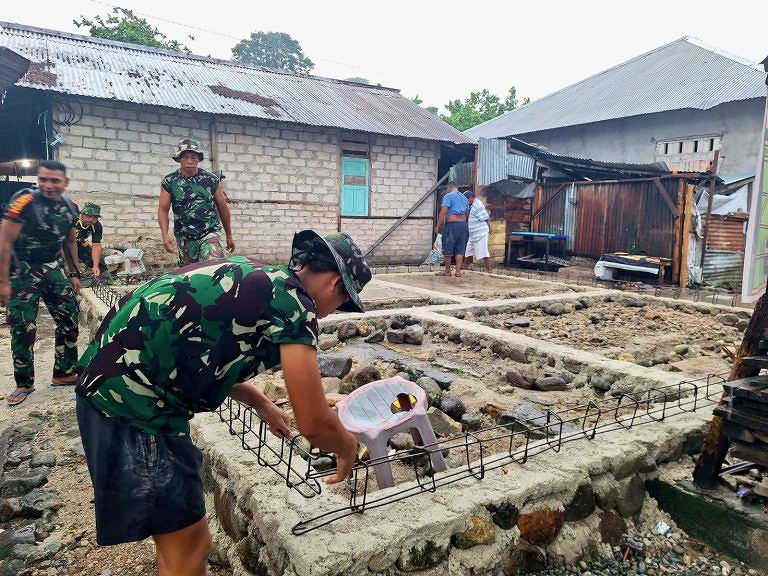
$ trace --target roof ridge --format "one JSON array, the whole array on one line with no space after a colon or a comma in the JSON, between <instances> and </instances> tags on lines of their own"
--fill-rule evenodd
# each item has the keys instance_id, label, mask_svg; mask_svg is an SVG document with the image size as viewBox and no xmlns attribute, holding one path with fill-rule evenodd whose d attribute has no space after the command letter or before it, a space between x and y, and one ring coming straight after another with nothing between
<instances>
[{"instance_id":1,"label":"roof ridge","mask_svg":"<svg viewBox=\"0 0 768 576\"><path fill-rule=\"evenodd\" d=\"M120 41L106 39L17 23L4 21L0 21L0 30L17 30L37 33L55 37L76 40L130 50L197 61L206 62L268 73L316 80L358 86L365 89L378 89L400 93L399 89L391 87L361 84L344 80L309 74L301 74L260 66L252 66L233 60L222 59L183 52Z\"/></svg>"}]
</instances>

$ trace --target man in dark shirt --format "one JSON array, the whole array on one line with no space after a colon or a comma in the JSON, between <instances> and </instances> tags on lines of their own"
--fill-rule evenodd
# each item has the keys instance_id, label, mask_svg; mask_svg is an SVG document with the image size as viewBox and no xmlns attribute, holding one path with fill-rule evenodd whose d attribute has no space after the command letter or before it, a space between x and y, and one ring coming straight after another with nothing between
<instances>
[{"instance_id":1,"label":"man in dark shirt","mask_svg":"<svg viewBox=\"0 0 768 576\"><path fill-rule=\"evenodd\" d=\"M103 228L100 219L100 205L87 201L81 210L79 217L74 224L78 251L78 259L90 269L94 277L100 277L107 281L111 278L109 271L102 257L102 245Z\"/></svg>"},{"instance_id":2,"label":"man in dark shirt","mask_svg":"<svg viewBox=\"0 0 768 576\"><path fill-rule=\"evenodd\" d=\"M179 169L165 176L162 181L158 209L158 222L160 226L164 248L171 253L178 251L179 266L226 256L221 236L222 226L225 232L226 252L232 254L235 248L230 225L230 213L219 176L198 167L204 156L196 139L185 138L180 141L172 158L180 164ZM174 241L169 234L169 211L172 207L174 217Z\"/></svg>"},{"instance_id":3,"label":"man in dark shirt","mask_svg":"<svg viewBox=\"0 0 768 576\"><path fill-rule=\"evenodd\" d=\"M77 249L73 224L77 217L76 207L65 193L68 182L65 166L59 162L47 160L40 163L37 176L38 186L20 191L11 199L0 228L0 304L7 304L16 389L5 397L9 405L20 404L34 389L34 347L39 299L43 299L55 323L55 354L52 383L56 386L74 384L77 359L78 315L79 309L75 294L79 289L79 274L76 267ZM63 243L65 258L70 270L68 280L60 264ZM9 281L9 271L12 260L15 270Z\"/></svg>"}]
</instances>

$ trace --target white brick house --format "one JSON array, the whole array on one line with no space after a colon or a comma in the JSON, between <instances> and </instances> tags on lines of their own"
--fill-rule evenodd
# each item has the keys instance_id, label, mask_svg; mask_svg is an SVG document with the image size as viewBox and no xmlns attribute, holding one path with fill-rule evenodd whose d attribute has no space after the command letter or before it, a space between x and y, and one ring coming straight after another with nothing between
<instances>
[{"instance_id":1,"label":"white brick house","mask_svg":"<svg viewBox=\"0 0 768 576\"><path fill-rule=\"evenodd\" d=\"M322 232L345 230L354 236L364 250L411 207L457 160L474 158L473 141L391 89L245 67L239 64L0 22L0 45L32 61L27 73L8 89L0 107L0 170L18 169L19 161L44 159L46 153L65 163L71 171L71 190L77 201L94 200L102 205L106 245L142 245L156 262L172 262L173 258L162 252L156 218L160 179L178 166L169 158L178 139L188 136L198 139L206 152L203 168L223 173L225 190L230 201L237 252L268 261L285 261L294 230L310 226ZM435 203L432 195L368 258L375 262L420 262L430 250Z\"/></svg>"}]
</instances>

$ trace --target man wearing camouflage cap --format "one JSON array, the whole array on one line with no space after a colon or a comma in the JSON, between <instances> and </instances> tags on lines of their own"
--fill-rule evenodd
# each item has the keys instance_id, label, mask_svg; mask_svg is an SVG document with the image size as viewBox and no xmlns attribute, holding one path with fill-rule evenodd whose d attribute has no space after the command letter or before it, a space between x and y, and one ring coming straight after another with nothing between
<instances>
[{"instance_id":1,"label":"man wearing camouflage cap","mask_svg":"<svg viewBox=\"0 0 768 576\"><path fill-rule=\"evenodd\" d=\"M171 157L180 164L179 169L165 176L161 184L158 214L158 219L164 247L169 253L178 252L178 266L184 266L191 263L225 257L225 244L221 237L222 225L225 232L226 252L232 253L235 247L230 224L230 214L219 176L199 167L199 162L205 158L197 140L185 138L178 143L176 152ZM172 207L174 217L174 240L169 234L169 211Z\"/></svg>"},{"instance_id":2,"label":"man wearing camouflage cap","mask_svg":"<svg viewBox=\"0 0 768 576\"><path fill-rule=\"evenodd\" d=\"M107 281L111 278L109 271L102 257L102 245L103 228L100 219L100 205L92 202L86 202L80 212L79 217L76 221L74 227L76 236L78 252L78 259L90 269L94 277L100 277Z\"/></svg>"},{"instance_id":3,"label":"man wearing camouflage cap","mask_svg":"<svg viewBox=\"0 0 768 576\"><path fill-rule=\"evenodd\" d=\"M202 484L199 473L202 455L189 437L189 421L196 412L213 411L228 397L253 407L274 435L291 436L290 418L248 380L280 363L297 429L313 446L336 455L336 472L326 480L330 483L345 481L354 463L358 444L326 403L317 362L318 320L337 310L363 312L359 294L372 275L355 242L344 232L323 237L310 229L296 233L288 266L265 266L241 256L189 265L142 285L110 311L80 361L82 372L76 389L78 422L94 491L97 537L99 545L111 545L154 537L160 574L203 575L211 541L205 514Z\"/></svg>"}]
</instances>

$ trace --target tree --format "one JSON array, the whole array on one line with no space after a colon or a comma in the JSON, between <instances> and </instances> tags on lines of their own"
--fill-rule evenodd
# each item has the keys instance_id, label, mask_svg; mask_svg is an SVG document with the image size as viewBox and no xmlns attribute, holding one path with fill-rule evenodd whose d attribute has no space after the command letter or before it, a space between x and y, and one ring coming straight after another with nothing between
<instances>
[{"instance_id":1,"label":"tree","mask_svg":"<svg viewBox=\"0 0 768 576\"><path fill-rule=\"evenodd\" d=\"M360 77L350 77L343 80L350 82L353 82L361 84L369 85L371 83L368 79Z\"/></svg>"},{"instance_id":2,"label":"tree","mask_svg":"<svg viewBox=\"0 0 768 576\"><path fill-rule=\"evenodd\" d=\"M445 105L449 115L439 115L442 119L460 131L464 131L518 107L516 89L513 85L509 90L504 102L498 96L485 89L479 92L472 92L469 97L463 100L458 99L450 101ZM522 104L527 104L530 100L525 98Z\"/></svg>"},{"instance_id":3,"label":"tree","mask_svg":"<svg viewBox=\"0 0 768 576\"><path fill-rule=\"evenodd\" d=\"M251 33L250 38L241 40L232 50L233 58L237 61L253 66L263 66L288 72L309 74L314 67L314 63L305 56L299 43L288 34L276 32L259 32Z\"/></svg>"},{"instance_id":4,"label":"tree","mask_svg":"<svg viewBox=\"0 0 768 576\"><path fill-rule=\"evenodd\" d=\"M112 13L105 18L99 15L92 20L87 19L81 14L80 20L73 20L74 26L88 28L90 36L99 38L124 42L177 51L190 52L189 48L175 40L171 40L156 28L151 25L147 20L138 16L131 10L119 7L114 7ZM194 41L193 36L188 37Z\"/></svg>"},{"instance_id":5,"label":"tree","mask_svg":"<svg viewBox=\"0 0 768 576\"><path fill-rule=\"evenodd\" d=\"M438 115L438 108L433 106L428 106L430 107L423 107L425 110L432 114L436 116ZM420 98L418 94L411 99L415 104L421 106L424 100L420 99Z\"/></svg>"}]
</instances>

